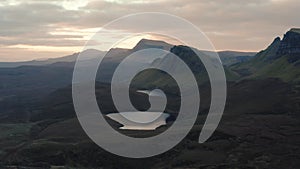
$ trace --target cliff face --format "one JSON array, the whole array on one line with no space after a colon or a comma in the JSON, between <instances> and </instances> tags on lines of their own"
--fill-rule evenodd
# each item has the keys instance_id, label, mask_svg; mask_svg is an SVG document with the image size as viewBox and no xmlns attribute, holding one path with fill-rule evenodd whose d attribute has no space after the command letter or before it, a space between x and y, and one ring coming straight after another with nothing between
<instances>
[{"instance_id":1,"label":"cliff face","mask_svg":"<svg viewBox=\"0 0 300 169\"><path fill-rule=\"evenodd\" d=\"M300 29L294 29L296 28L292 29L285 34L284 37L281 42L277 52L276 53L277 55L281 55L294 54L299 53L300 55Z\"/></svg>"},{"instance_id":2,"label":"cliff face","mask_svg":"<svg viewBox=\"0 0 300 169\"><path fill-rule=\"evenodd\" d=\"M300 29L293 28L285 34L282 40L279 37L275 38L271 45L265 50L262 51L257 54L257 58L262 58L260 59L266 62L273 61L284 56L288 57L287 58L288 62L293 63L299 60L300 60Z\"/></svg>"}]
</instances>

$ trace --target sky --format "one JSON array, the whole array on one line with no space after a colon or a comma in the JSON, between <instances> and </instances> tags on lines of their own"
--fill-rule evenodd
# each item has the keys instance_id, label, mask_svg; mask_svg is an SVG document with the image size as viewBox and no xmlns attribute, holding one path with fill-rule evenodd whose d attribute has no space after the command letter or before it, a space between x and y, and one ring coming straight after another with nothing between
<instances>
[{"instance_id":1,"label":"sky","mask_svg":"<svg viewBox=\"0 0 300 169\"><path fill-rule=\"evenodd\" d=\"M37 59L37 60L49 58L60 57L81 51L86 42L105 24L125 15L141 12L162 12L167 13L181 17L191 22L203 31L211 41L217 50L259 51L265 48L278 36L282 37L282 35L292 27L300 27L300 5L299 0L192 0L88 0L0 0L0 61L4 62L23 61ZM120 46L129 48L141 38L155 38L148 35L133 38L133 42ZM105 38L103 46L105 46L105 41L109 44L113 39L113 36ZM116 30L106 30L112 35ZM123 31L133 32L134 28Z\"/></svg>"}]
</instances>

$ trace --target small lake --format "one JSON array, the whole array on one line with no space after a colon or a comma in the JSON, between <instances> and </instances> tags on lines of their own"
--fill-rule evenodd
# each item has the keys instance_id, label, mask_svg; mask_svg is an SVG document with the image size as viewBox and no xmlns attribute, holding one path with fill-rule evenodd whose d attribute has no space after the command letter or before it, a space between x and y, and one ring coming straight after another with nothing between
<instances>
[{"instance_id":1,"label":"small lake","mask_svg":"<svg viewBox=\"0 0 300 169\"><path fill-rule=\"evenodd\" d=\"M106 115L106 116L115 121L123 125L123 126L118 129L127 130L154 130L159 127L165 125L166 125L166 120L170 115L166 113L156 112L146 112L139 111L135 112L131 112L111 113Z\"/></svg>"}]
</instances>

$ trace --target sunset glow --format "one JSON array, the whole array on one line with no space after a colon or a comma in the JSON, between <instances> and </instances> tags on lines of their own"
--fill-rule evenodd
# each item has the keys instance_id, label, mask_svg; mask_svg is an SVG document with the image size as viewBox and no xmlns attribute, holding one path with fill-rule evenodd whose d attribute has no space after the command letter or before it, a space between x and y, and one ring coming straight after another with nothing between
<instances>
[{"instance_id":1,"label":"sunset glow","mask_svg":"<svg viewBox=\"0 0 300 169\"><path fill-rule=\"evenodd\" d=\"M187 3L183 1L172 1L164 0L150 1L134 0L130 1L118 0L106 0L102 1L86 0L65 0L61 1L57 0L50 1L38 0L5 0L0 2L0 11L2 15L0 19L0 61L14 61L40 59L70 54L80 51L88 40L104 25L120 17L130 14L141 12L163 12L172 14L186 19L202 30L210 39L217 50L259 51L265 47L277 36L287 31L292 24L295 27L299 27L299 19L298 15L299 5L298 1L294 0L249 1L245 2L229 0L214 2L192 0ZM96 49L107 50L110 46L107 45L115 41L114 32L119 31L130 34L135 33L134 27L143 25L136 24L129 30L107 30L108 33L102 39L103 43ZM160 39L165 40L160 37L156 37L148 35L138 35L118 44L117 47L124 48L132 48L141 38Z\"/></svg>"}]
</instances>

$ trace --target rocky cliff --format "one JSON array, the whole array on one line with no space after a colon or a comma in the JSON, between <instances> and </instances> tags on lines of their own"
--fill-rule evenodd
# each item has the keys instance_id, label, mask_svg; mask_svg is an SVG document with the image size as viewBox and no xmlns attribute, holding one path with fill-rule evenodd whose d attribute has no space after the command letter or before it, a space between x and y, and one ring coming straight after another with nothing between
<instances>
[{"instance_id":1,"label":"rocky cliff","mask_svg":"<svg viewBox=\"0 0 300 169\"><path fill-rule=\"evenodd\" d=\"M292 29L286 33L281 41L278 51L275 53L278 55L294 54L299 53L300 55L300 29L292 28L294 29Z\"/></svg>"}]
</instances>

